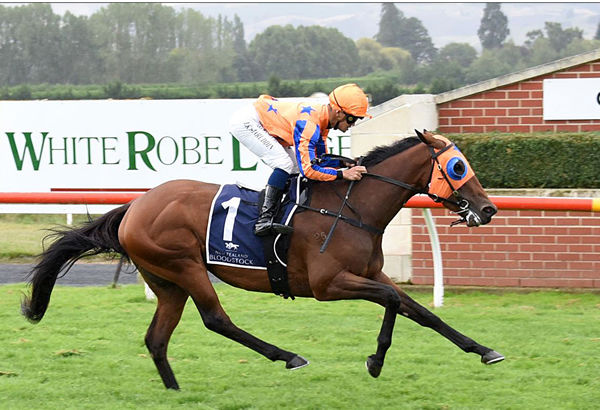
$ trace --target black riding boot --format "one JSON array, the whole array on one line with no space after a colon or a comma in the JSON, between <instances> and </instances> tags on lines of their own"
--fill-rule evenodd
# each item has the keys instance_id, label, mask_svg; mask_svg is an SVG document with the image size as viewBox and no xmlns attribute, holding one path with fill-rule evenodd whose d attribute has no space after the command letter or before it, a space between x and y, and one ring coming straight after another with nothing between
<instances>
[{"instance_id":1,"label":"black riding boot","mask_svg":"<svg viewBox=\"0 0 600 410\"><path fill-rule=\"evenodd\" d=\"M293 227L272 222L282 197L283 191L271 185L267 185L265 191L265 196L259 217L254 227L254 234L258 236L265 236L272 232L288 234L293 232Z\"/></svg>"}]
</instances>

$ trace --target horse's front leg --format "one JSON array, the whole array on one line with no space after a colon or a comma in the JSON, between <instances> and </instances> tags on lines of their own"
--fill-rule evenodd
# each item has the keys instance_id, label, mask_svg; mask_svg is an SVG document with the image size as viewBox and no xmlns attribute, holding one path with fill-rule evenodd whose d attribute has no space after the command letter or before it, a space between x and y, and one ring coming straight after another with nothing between
<instances>
[{"instance_id":1,"label":"horse's front leg","mask_svg":"<svg viewBox=\"0 0 600 410\"><path fill-rule=\"evenodd\" d=\"M380 282L392 286L401 298L400 308L397 312L425 327L429 327L448 339L455 344L465 352L470 353L475 353L481 356L482 363L487 364L492 364L504 360L504 356L493 350L476 342L472 339L462 334L451 327L430 311L412 299L402 290L386 275L382 271L374 278Z\"/></svg>"},{"instance_id":2,"label":"horse's front leg","mask_svg":"<svg viewBox=\"0 0 600 410\"><path fill-rule=\"evenodd\" d=\"M397 313L400 308L401 302L400 296L393 287L373 280L358 276L348 271L343 271L338 274L326 285L313 287L313 292L316 299L321 301L336 300L365 299L377 303L385 307L385 313L380 332L377 339L377 348L376 353L368 357L366 364L368 370L371 376L378 377L383 366L386 353L391 345L394 326Z\"/></svg>"}]
</instances>

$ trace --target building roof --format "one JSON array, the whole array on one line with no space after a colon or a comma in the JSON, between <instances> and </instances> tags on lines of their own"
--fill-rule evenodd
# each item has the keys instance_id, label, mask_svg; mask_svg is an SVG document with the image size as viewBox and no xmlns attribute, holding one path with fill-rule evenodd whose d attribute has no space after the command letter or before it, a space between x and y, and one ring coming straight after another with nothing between
<instances>
[{"instance_id":1,"label":"building roof","mask_svg":"<svg viewBox=\"0 0 600 410\"><path fill-rule=\"evenodd\" d=\"M498 77L439 94L435 96L435 103L440 104L462 98L471 95L487 91L507 85L523 81L532 78L559 71L587 63L600 59L600 48L589 52L576 55L557 60L530 68L517 72L511 73Z\"/></svg>"}]
</instances>

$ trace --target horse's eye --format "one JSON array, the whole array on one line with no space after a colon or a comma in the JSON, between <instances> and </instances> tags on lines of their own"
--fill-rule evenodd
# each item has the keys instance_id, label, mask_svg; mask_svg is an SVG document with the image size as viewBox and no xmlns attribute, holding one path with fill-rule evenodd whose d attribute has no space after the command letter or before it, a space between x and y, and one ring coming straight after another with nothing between
<instances>
[{"instance_id":1,"label":"horse's eye","mask_svg":"<svg viewBox=\"0 0 600 410\"><path fill-rule=\"evenodd\" d=\"M464 163L462 161L458 161L454 164L453 168L454 172L458 175L462 175L464 173L465 169Z\"/></svg>"},{"instance_id":2,"label":"horse's eye","mask_svg":"<svg viewBox=\"0 0 600 410\"><path fill-rule=\"evenodd\" d=\"M465 163L458 157L454 157L449 160L446 167L447 173L449 177L455 180L460 180L466 175L467 171L467 167Z\"/></svg>"}]
</instances>

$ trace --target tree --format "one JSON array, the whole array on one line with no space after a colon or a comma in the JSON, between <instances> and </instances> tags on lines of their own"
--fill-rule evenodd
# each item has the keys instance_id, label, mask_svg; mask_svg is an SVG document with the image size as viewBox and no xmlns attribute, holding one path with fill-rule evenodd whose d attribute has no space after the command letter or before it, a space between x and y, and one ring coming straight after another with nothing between
<instances>
[{"instance_id":1,"label":"tree","mask_svg":"<svg viewBox=\"0 0 600 410\"><path fill-rule=\"evenodd\" d=\"M10 7L2 7L0 15L0 78L3 84L14 85L28 82L35 83L54 83L61 80L60 31L60 16L54 14L49 4L35 3L22 6Z\"/></svg>"},{"instance_id":2,"label":"tree","mask_svg":"<svg viewBox=\"0 0 600 410\"><path fill-rule=\"evenodd\" d=\"M510 68L507 72L512 72L519 71L528 67L526 63L526 59L528 55L528 51L526 47L520 46L515 45L513 41L509 40L503 44L501 48L494 50L499 58L506 63L507 63Z\"/></svg>"},{"instance_id":3,"label":"tree","mask_svg":"<svg viewBox=\"0 0 600 410\"><path fill-rule=\"evenodd\" d=\"M68 12L62 17L54 14L48 3L35 3L22 6L5 7L0 4L0 86L27 83L65 83L70 84L93 83L132 83L234 81L238 79L248 80L249 67L242 22L236 15L233 22L225 18L205 18L199 13L189 9L176 12L173 8L156 3L110 3L89 17L78 17Z\"/></svg>"},{"instance_id":4,"label":"tree","mask_svg":"<svg viewBox=\"0 0 600 410\"><path fill-rule=\"evenodd\" d=\"M433 61L437 51L433 43L421 21L416 18L406 18L402 12L398 10L393 3L383 3L382 8L378 34L375 37L381 45L389 47L398 47L410 51L413 59L419 63L427 63Z\"/></svg>"},{"instance_id":5,"label":"tree","mask_svg":"<svg viewBox=\"0 0 600 410\"><path fill-rule=\"evenodd\" d=\"M415 64L409 51L396 47L383 47L380 43L373 39L369 38L360 38L356 43L360 59L358 74L363 75L379 71L402 70L409 64Z\"/></svg>"},{"instance_id":6,"label":"tree","mask_svg":"<svg viewBox=\"0 0 600 410\"><path fill-rule=\"evenodd\" d=\"M23 49L22 38L17 34L19 22L17 18L17 11L22 7L7 7L0 5L0 27L2 35L0 37L0 83L3 85L13 85L25 82L27 81L27 75L26 70L28 63L26 55L26 50Z\"/></svg>"},{"instance_id":7,"label":"tree","mask_svg":"<svg viewBox=\"0 0 600 410\"><path fill-rule=\"evenodd\" d=\"M184 9L176 16L175 35L175 41L176 49L171 50L168 62L169 70L175 79L170 81L195 82L214 82L218 81L219 64L216 57L218 53L216 46L216 22L212 19L204 16L199 12L192 9Z\"/></svg>"},{"instance_id":8,"label":"tree","mask_svg":"<svg viewBox=\"0 0 600 410\"><path fill-rule=\"evenodd\" d=\"M546 63L552 61L556 60L560 58L559 54L552 46L550 42L546 37L542 36L537 38L534 42L529 51L529 56L528 60L531 65L538 65Z\"/></svg>"},{"instance_id":9,"label":"tree","mask_svg":"<svg viewBox=\"0 0 600 410\"><path fill-rule=\"evenodd\" d=\"M508 28L508 21L506 16L500 9L502 4L498 3L486 3L483 16L478 30L478 34L481 44L484 49L488 49L499 48L508 36L510 32Z\"/></svg>"},{"instance_id":10,"label":"tree","mask_svg":"<svg viewBox=\"0 0 600 410\"><path fill-rule=\"evenodd\" d=\"M296 30L292 25L280 26L276 25L268 27L265 31L256 35L254 39L250 42L248 47L251 58L256 64L255 66L257 70L254 74L254 78L258 80L265 80L272 75L276 75L280 78L288 79L293 78L300 78L299 66L302 63L298 53L290 51L300 49L297 45Z\"/></svg>"},{"instance_id":11,"label":"tree","mask_svg":"<svg viewBox=\"0 0 600 410\"><path fill-rule=\"evenodd\" d=\"M61 23L62 26L60 35L61 39L60 43L61 49L61 61L62 77L60 82L75 84L89 84L94 82L102 74L100 70L101 64L101 59L95 43L93 34L88 23L88 17L84 16L76 16L67 11L63 17Z\"/></svg>"},{"instance_id":12,"label":"tree","mask_svg":"<svg viewBox=\"0 0 600 410\"><path fill-rule=\"evenodd\" d=\"M597 26L596 32L593 39L596 40L600 40L600 21Z\"/></svg>"},{"instance_id":13,"label":"tree","mask_svg":"<svg viewBox=\"0 0 600 410\"><path fill-rule=\"evenodd\" d=\"M587 52L600 48L600 40L596 39L587 40L585 39L575 39L568 45L564 51L565 56L570 56Z\"/></svg>"},{"instance_id":14,"label":"tree","mask_svg":"<svg viewBox=\"0 0 600 410\"><path fill-rule=\"evenodd\" d=\"M545 30L548 38L552 46L557 52L561 52L563 50L574 40L583 38L583 32L580 28L575 28L563 29L561 23L553 22L545 22Z\"/></svg>"},{"instance_id":15,"label":"tree","mask_svg":"<svg viewBox=\"0 0 600 410\"><path fill-rule=\"evenodd\" d=\"M481 56L472 63L466 75L466 79L467 83L475 83L497 77L508 73L512 71L512 67L510 64L503 60L497 50L483 50Z\"/></svg>"},{"instance_id":16,"label":"tree","mask_svg":"<svg viewBox=\"0 0 600 410\"><path fill-rule=\"evenodd\" d=\"M253 72L252 61L248 52L244 35L244 26L237 14L234 16L233 33L234 38L233 43L233 48L235 53L235 57L233 63L233 67L235 68L237 75L237 79L240 81L251 81L253 78Z\"/></svg>"},{"instance_id":17,"label":"tree","mask_svg":"<svg viewBox=\"0 0 600 410\"><path fill-rule=\"evenodd\" d=\"M422 79L432 85L429 91L434 94L450 90L466 84L466 75L469 67L477 57L477 52L473 47L466 43L450 43L442 48L433 62L424 69Z\"/></svg>"},{"instance_id":18,"label":"tree","mask_svg":"<svg viewBox=\"0 0 600 410\"><path fill-rule=\"evenodd\" d=\"M537 29L539 30L533 30L526 33L527 40L524 43L527 48L532 48L535 42L538 38L543 38L544 36L542 30Z\"/></svg>"},{"instance_id":19,"label":"tree","mask_svg":"<svg viewBox=\"0 0 600 410\"><path fill-rule=\"evenodd\" d=\"M98 44L100 52L103 56L106 80L118 80L131 83L141 82L160 81L159 77L168 59L170 51L175 47L174 36L174 27L175 13L174 9L155 3L112 3L90 16L90 23Z\"/></svg>"},{"instance_id":20,"label":"tree","mask_svg":"<svg viewBox=\"0 0 600 410\"><path fill-rule=\"evenodd\" d=\"M396 47L384 47L381 51L382 55L391 63L391 70L401 70L405 68L407 64L415 65L414 61L409 51Z\"/></svg>"},{"instance_id":21,"label":"tree","mask_svg":"<svg viewBox=\"0 0 600 410\"><path fill-rule=\"evenodd\" d=\"M545 22L544 30L534 30L527 33L527 39L525 42L525 47L528 51L528 63L531 65L538 65L564 57L591 50L597 47L597 40L584 40L582 30L575 28L563 29L561 23L551 22Z\"/></svg>"},{"instance_id":22,"label":"tree","mask_svg":"<svg viewBox=\"0 0 600 410\"><path fill-rule=\"evenodd\" d=\"M355 74L358 70L359 54L354 41L346 37L336 29L317 26L300 26L295 28L291 25L284 26L270 26L251 41L248 47L250 55L257 70L255 74L255 80L265 80L273 74L282 79L300 79L347 76Z\"/></svg>"},{"instance_id":23,"label":"tree","mask_svg":"<svg viewBox=\"0 0 600 410\"><path fill-rule=\"evenodd\" d=\"M402 40L399 47L409 50L416 61L420 63L428 63L434 60L438 50L435 48L426 28L425 28L420 20L414 17L406 19L402 27L401 36Z\"/></svg>"},{"instance_id":24,"label":"tree","mask_svg":"<svg viewBox=\"0 0 600 410\"><path fill-rule=\"evenodd\" d=\"M393 66L393 60L386 56L383 52L384 47L378 42L369 38L361 38L356 43L360 59L359 74L363 75L382 70L390 70Z\"/></svg>"},{"instance_id":25,"label":"tree","mask_svg":"<svg viewBox=\"0 0 600 410\"><path fill-rule=\"evenodd\" d=\"M218 78L220 82L230 82L235 80L237 76L234 62L236 55L234 48L235 37L234 28L234 24L226 18L219 15L216 23L216 49L217 53L214 56L215 61L220 68L218 70Z\"/></svg>"},{"instance_id":26,"label":"tree","mask_svg":"<svg viewBox=\"0 0 600 410\"><path fill-rule=\"evenodd\" d=\"M462 67L467 68L477 57L477 50L467 43L449 43L441 49L438 54L438 59L443 62L447 63L451 62L455 62Z\"/></svg>"},{"instance_id":27,"label":"tree","mask_svg":"<svg viewBox=\"0 0 600 410\"><path fill-rule=\"evenodd\" d=\"M398 43L400 36L400 31L399 31L403 14L396 7L393 3L383 3L381 7L379 26L379 30L375 37L375 38L381 45L394 47L399 45Z\"/></svg>"}]
</instances>

